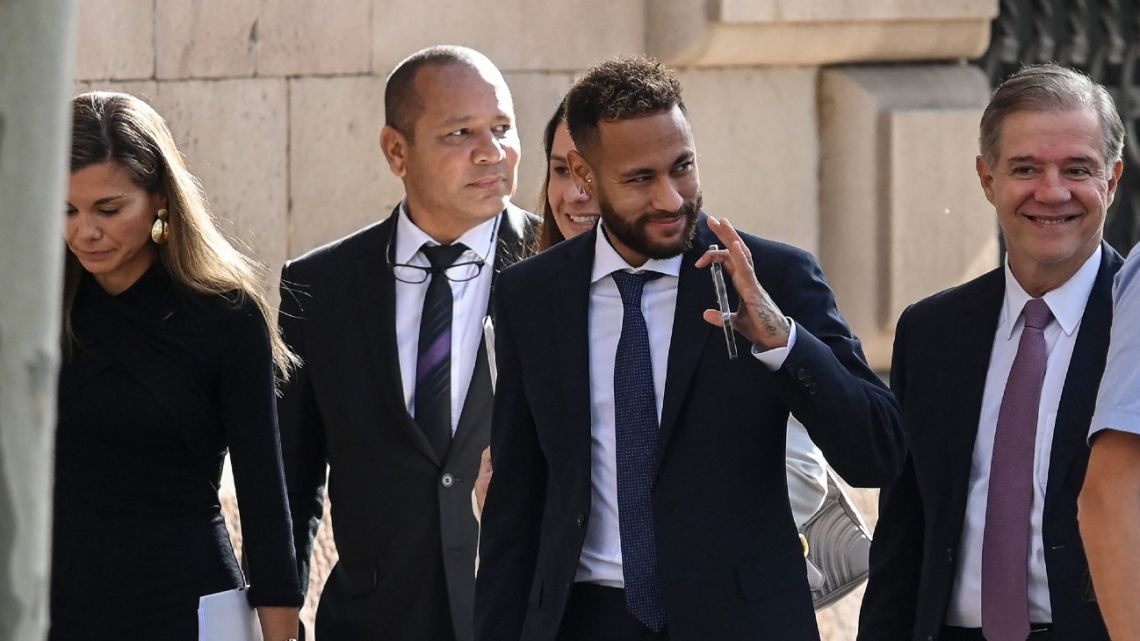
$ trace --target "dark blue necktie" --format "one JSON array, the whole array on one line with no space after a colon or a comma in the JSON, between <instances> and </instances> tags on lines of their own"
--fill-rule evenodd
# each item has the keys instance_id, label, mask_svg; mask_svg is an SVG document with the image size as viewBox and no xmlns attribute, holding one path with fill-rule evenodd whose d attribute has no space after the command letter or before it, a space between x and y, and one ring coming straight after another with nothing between
<instances>
[{"instance_id":1,"label":"dark blue necktie","mask_svg":"<svg viewBox=\"0 0 1140 641\"><path fill-rule=\"evenodd\" d=\"M634 273L618 271L611 274L623 300L623 323L615 356L614 385L618 508L625 596L630 612L647 627L658 632L664 628L666 618L658 568L651 504L651 490L655 467L659 424L648 333L641 306L643 288L647 282L662 275L650 272Z\"/></svg>"},{"instance_id":2,"label":"dark blue necktie","mask_svg":"<svg viewBox=\"0 0 1140 641\"><path fill-rule=\"evenodd\" d=\"M425 433L441 460L445 458L451 442L451 330L453 299L449 280L444 273L467 248L463 244L430 246L426 244L419 250L431 264L430 280L423 305L419 335L414 406L416 422Z\"/></svg>"}]
</instances>

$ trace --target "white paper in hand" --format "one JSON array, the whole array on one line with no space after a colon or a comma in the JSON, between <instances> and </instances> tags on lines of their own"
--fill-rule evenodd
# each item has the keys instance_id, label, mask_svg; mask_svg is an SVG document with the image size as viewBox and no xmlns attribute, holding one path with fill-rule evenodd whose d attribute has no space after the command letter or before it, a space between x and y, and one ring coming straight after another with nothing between
<instances>
[{"instance_id":1,"label":"white paper in hand","mask_svg":"<svg viewBox=\"0 0 1140 641\"><path fill-rule=\"evenodd\" d=\"M244 589L233 589L227 591L201 596L199 601L198 614L199 632L197 641L263 641L259 620L255 611L248 603Z\"/></svg>"}]
</instances>

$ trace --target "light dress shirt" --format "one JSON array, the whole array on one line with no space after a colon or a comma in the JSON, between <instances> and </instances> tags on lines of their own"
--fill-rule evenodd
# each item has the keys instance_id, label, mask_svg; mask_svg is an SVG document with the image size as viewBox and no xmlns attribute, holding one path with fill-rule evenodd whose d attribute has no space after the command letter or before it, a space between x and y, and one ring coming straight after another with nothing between
<instances>
[{"instance_id":1,"label":"light dress shirt","mask_svg":"<svg viewBox=\"0 0 1140 641\"><path fill-rule=\"evenodd\" d=\"M606 238L603 225L599 225L597 236L590 291L588 321L591 410L591 499L590 516L575 581L593 583L613 587L624 587L618 510L614 390L614 362L624 314L621 296L611 274L620 270L636 273L646 271L661 273L661 277L646 283L642 296L642 309L648 333L657 413L660 422L667 372L667 363L677 299L677 290L683 255L667 259L651 259L639 268L632 267L619 255ZM794 324L788 347L763 351L753 348L753 354L773 371L779 369L794 343Z\"/></svg>"},{"instance_id":2,"label":"light dress shirt","mask_svg":"<svg viewBox=\"0 0 1140 641\"><path fill-rule=\"evenodd\" d=\"M1090 437L1103 429L1110 429L1140 435L1140 330L1140 245L1136 245L1117 274L1114 285L1114 307L1111 334L1106 364L1090 429Z\"/></svg>"},{"instance_id":3,"label":"light dress shirt","mask_svg":"<svg viewBox=\"0 0 1140 641\"><path fill-rule=\"evenodd\" d=\"M478 350L483 337L483 318L487 314L496 251L492 243L497 231L500 214L470 229L455 241L469 247L455 262L474 261L481 258L486 262L476 279L462 282L450 282L453 298L451 361L451 428L454 436L473 374ZM403 392L408 411L414 418L416 369L422 308L430 280L416 284L395 280L395 296L396 335ZM401 202L395 230L396 235L394 251L396 263L429 267L430 263L419 249L425 244L440 245L411 221L407 213L406 202Z\"/></svg>"},{"instance_id":4,"label":"light dress shirt","mask_svg":"<svg viewBox=\"0 0 1140 641\"><path fill-rule=\"evenodd\" d=\"M981 628L981 586L982 548L992 455L998 415L1006 384L1017 350L1024 325L1022 310L1031 297L1016 280L1007 261L1005 267L1005 295L998 322L986 378L978 427L973 452L965 517L958 553L955 580L946 617L946 625L969 628ZM1056 415L1081 321L1100 266L1102 253L1099 247L1067 282L1042 296L1055 318L1044 330L1047 354L1046 371L1040 398L1035 444L1033 496L1030 515L1029 573L1028 590L1030 622L1037 624L1052 623L1052 617L1042 534L1043 512Z\"/></svg>"}]
</instances>

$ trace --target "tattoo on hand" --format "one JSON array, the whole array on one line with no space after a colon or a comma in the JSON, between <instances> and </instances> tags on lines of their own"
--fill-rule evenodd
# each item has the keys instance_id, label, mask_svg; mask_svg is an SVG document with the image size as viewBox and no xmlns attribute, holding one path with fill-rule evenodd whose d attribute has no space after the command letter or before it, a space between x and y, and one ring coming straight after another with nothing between
<instances>
[{"instance_id":1,"label":"tattoo on hand","mask_svg":"<svg viewBox=\"0 0 1140 641\"><path fill-rule=\"evenodd\" d=\"M781 316L776 314L765 299L754 305L755 311L763 323L765 328L769 334L775 335L785 328L786 320Z\"/></svg>"}]
</instances>

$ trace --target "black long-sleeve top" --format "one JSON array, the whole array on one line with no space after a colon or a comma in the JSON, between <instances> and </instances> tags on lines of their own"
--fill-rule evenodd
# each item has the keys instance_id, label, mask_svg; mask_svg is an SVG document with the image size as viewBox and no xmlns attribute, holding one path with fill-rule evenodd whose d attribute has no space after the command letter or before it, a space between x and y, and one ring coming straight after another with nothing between
<instances>
[{"instance_id":1,"label":"black long-sleeve top","mask_svg":"<svg viewBox=\"0 0 1140 641\"><path fill-rule=\"evenodd\" d=\"M302 601L296 570L275 413L273 368L266 326L255 304L245 298L195 294L177 286L157 263L136 283L117 296L108 295L88 274L83 278L72 315L78 346L62 363L59 390L52 581L52 639L101 639L105 638L196 639L198 596L250 584L248 599L253 606L299 606ZM240 503L248 577L242 577L227 535L217 491L228 446Z\"/></svg>"}]
</instances>

